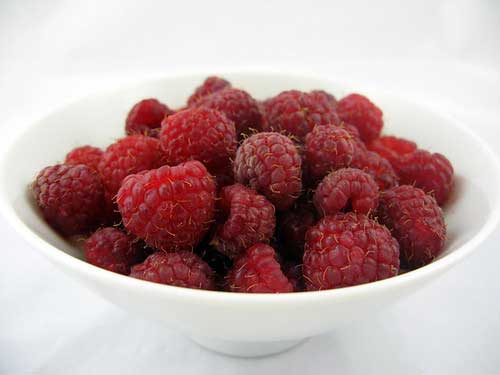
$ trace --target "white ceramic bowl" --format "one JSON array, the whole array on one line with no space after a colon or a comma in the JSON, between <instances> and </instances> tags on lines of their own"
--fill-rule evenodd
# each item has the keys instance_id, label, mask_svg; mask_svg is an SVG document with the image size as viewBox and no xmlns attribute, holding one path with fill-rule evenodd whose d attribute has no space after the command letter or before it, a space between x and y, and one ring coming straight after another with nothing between
<instances>
[{"instance_id":1,"label":"white ceramic bowl","mask_svg":"<svg viewBox=\"0 0 500 375\"><path fill-rule=\"evenodd\" d=\"M498 161L483 142L460 124L402 99L377 92L366 92L384 111L385 131L415 140L421 147L443 153L450 159L456 169L456 187L453 196L445 210L449 236L444 253L430 265L390 279L344 289L276 295L231 293L195 290L162 285L134 279L97 268L83 261L81 251L54 232L43 220L31 199L28 185L41 168L62 161L66 153L75 146L90 144L104 147L124 134L124 119L129 108L137 101L145 97L156 97L174 107L182 105L194 88L206 75L190 75L158 79L109 93L97 95L71 104L33 124L8 148L0 167L0 207L15 230L59 268L105 298L128 311L155 319L190 336L193 340L211 349L228 354L247 356L271 354L284 350L306 338L326 332L340 325L373 313L412 293L438 277L477 248L498 223L500 210L500 170ZM223 73L236 86L247 90L257 98L265 98L286 89L325 89L341 97L351 91L326 79L277 73Z\"/></svg>"}]
</instances>

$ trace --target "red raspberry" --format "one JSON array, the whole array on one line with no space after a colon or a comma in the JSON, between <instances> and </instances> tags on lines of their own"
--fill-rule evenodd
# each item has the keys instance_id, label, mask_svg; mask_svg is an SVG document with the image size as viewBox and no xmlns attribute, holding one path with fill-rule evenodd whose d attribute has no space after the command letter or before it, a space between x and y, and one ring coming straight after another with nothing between
<instances>
[{"instance_id":1,"label":"red raspberry","mask_svg":"<svg viewBox=\"0 0 500 375\"><path fill-rule=\"evenodd\" d=\"M446 157L441 154L437 153L432 154L423 150L417 150L417 151L407 154L400 158L397 164L397 171L399 175L401 184L413 185L434 196L439 205L443 205L449 197L453 187L453 177L454 173L452 165Z\"/></svg>"},{"instance_id":2,"label":"red raspberry","mask_svg":"<svg viewBox=\"0 0 500 375\"><path fill-rule=\"evenodd\" d=\"M326 105L331 106L331 108L336 109L337 103L337 101L335 97L331 94L323 90L314 90L310 92L309 93L309 94L314 100L322 102Z\"/></svg>"},{"instance_id":3,"label":"red raspberry","mask_svg":"<svg viewBox=\"0 0 500 375\"><path fill-rule=\"evenodd\" d=\"M337 104L337 112L341 120L357 127L361 137L364 142L369 142L378 137L379 136L383 126L382 111L366 97L358 94L350 94L340 100Z\"/></svg>"},{"instance_id":4,"label":"red raspberry","mask_svg":"<svg viewBox=\"0 0 500 375\"><path fill-rule=\"evenodd\" d=\"M399 268L399 247L397 242L391 235L388 229L362 214L350 213L339 213L333 216L326 216L307 232L304 256L303 271L307 290L318 290L352 286L384 279L397 275Z\"/></svg>"},{"instance_id":5,"label":"red raspberry","mask_svg":"<svg viewBox=\"0 0 500 375\"><path fill-rule=\"evenodd\" d=\"M374 140L367 145L368 149L372 151L377 153L386 159L394 166L402 155L416 151L417 145L413 142L402 138L398 138L393 136L383 136Z\"/></svg>"},{"instance_id":6,"label":"red raspberry","mask_svg":"<svg viewBox=\"0 0 500 375\"><path fill-rule=\"evenodd\" d=\"M215 182L204 166L199 161L190 161L173 167L164 166L154 170L144 171L138 174L128 176L123 182L117 196L117 202L125 227L152 247L166 251L183 250L191 250L202 238L207 231L214 215L215 197Z\"/></svg>"},{"instance_id":7,"label":"red raspberry","mask_svg":"<svg viewBox=\"0 0 500 375\"><path fill-rule=\"evenodd\" d=\"M318 125L305 137L304 158L304 163L309 177L314 181L320 180L330 172L339 168L348 167L351 163L355 154L356 146L354 137L345 128L328 125Z\"/></svg>"},{"instance_id":8,"label":"red raspberry","mask_svg":"<svg viewBox=\"0 0 500 375\"><path fill-rule=\"evenodd\" d=\"M282 271L279 263L275 257L275 251L271 246L264 244L256 244L246 250L244 254L235 262L227 277L227 290L232 292L255 293L278 293L293 292L293 287Z\"/></svg>"},{"instance_id":9,"label":"red raspberry","mask_svg":"<svg viewBox=\"0 0 500 375\"><path fill-rule=\"evenodd\" d=\"M65 235L82 234L97 226L102 218L102 209L104 202L104 191L102 183L97 174L85 165L56 165L44 168L37 176L32 186L33 193L37 203L41 210L46 221L55 229Z\"/></svg>"},{"instance_id":10,"label":"red raspberry","mask_svg":"<svg viewBox=\"0 0 500 375\"><path fill-rule=\"evenodd\" d=\"M391 164L384 158L375 152L367 151L358 154L358 158L356 156L351 164L351 167L360 169L372 176L381 191L397 186L399 179Z\"/></svg>"},{"instance_id":11,"label":"red raspberry","mask_svg":"<svg viewBox=\"0 0 500 375\"><path fill-rule=\"evenodd\" d=\"M267 243L273 235L276 221L274 206L263 196L258 194L253 190L239 184L224 187L221 192L221 199L219 202L219 207L224 218L224 222L218 225L212 244L222 253L233 259L246 249L256 243Z\"/></svg>"},{"instance_id":12,"label":"red raspberry","mask_svg":"<svg viewBox=\"0 0 500 375\"><path fill-rule=\"evenodd\" d=\"M305 235L308 229L316 223L315 207L311 204L301 202L296 204L294 208L287 211L283 212L279 218L278 232L280 240L283 244L284 255L289 258L298 259L302 259L305 240Z\"/></svg>"},{"instance_id":13,"label":"red raspberry","mask_svg":"<svg viewBox=\"0 0 500 375\"><path fill-rule=\"evenodd\" d=\"M75 148L66 155L65 164L75 165L79 164L83 164L87 166L94 171L98 171L98 164L100 161L103 151L99 148L87 145Z\"/></svg>"},{"instance_id":14,"label":"red raspberry","mask_svg":"<svg viewBox=\"0 0 500 375\"><path fill-rule=\"evenodd\" d=\"M84 243L85 259L90 263L94 265L114 272L128 275L130 272L130 267L139 261L142 254L141 249L132 237L113 227L106 227L98 230L91 235Z\"/></svg>"},{"instance_id":15,"label":"red raspberry","mask_svg":"<svg viewBox=\"0 0 500 375\"><path fill-rule=\"evenodd\" d=\"M132 135L123 138L112 144L105 151L98 166L99 171L107 193L108 197L112 198L117 192L120 187L123 180L128 175L159 167L162 163L162 155L159 140L141 135Z\"/></svg>"},{"instance_id":16,"label":"red raspberry","mask_svg":"<svg viewBox=\"0 0 500 375\"><path fill-rule=\"evenodd\" d=\"M318 186L314 194L314 204L321 216L325 216L334 214L344 209L349 209L351 205L353 211L363 214L368 214L377 207L379 194L378 187L376 183L370 175L358 169L348 168L344 168L333 172L326 176Z\"/></svg>"},{"instance_id":17,"label":"red raspberry","mask_svg":"<svg viewBox=\"0 0 500 375\"><path fill-rule=\"evenodd\" d=\"M139 134L153 136L157 135L161 127L161 123L165 117L175 113L164 104L155 99L151 98L142 100L134 105L128 114L126 121L126 135Z\"/></svg>"},{"instance_id":18,"label":"red raspberry","mask_svg":"<svg viewBox=\"0 0 500 375\"><path fill-rule=\"evenodd\" d=\"M285 91L274 97L264 102L266 117L266 124L265 131L269 131L286 132L286 134L296 137L301 142L309 132L317 125L339 124L339 119L335 110L329 101L324 100L324 96L316 94L305 93L297 90Z\"/></svg>"},{"instance_id":19,"label":"red raspberry","mask_svg":"<svg viewBox=\"0 0 500 375\"><path fill-rule=\"evenodd\" d=\"M135 278L158 283L187 288L212 290L215 289L213 270L195 254L188 251L182 251L174 253L156 252L148 257L143 263L133 266L131 271L130 276Z\"/></svg>"},{"instance_id":20,"label":"red raspberry","mask_svg":"<svg viewBox=\"0 0 500 375\"><path fill-rule=\"evenodd\" d=\"M446 238L446 230L444 218L441 210L434 198L428 195L421 189L406 185L402 185L385 191L381 195L378 213L379 221L390 229L393 235L399 242L401 249L401 259L403 264L411 268L417 268L431 262L442 251Z\"/></svg>"},{"instance_id":21,"label":"red raspberry","mask_svg":"<svg viewBox=\"0 0 500 375\"><path fill-rule=\"evenodd\" d=\"M175 165L190 160L197 160L203 163L211 172L225 168L230 165L230 158L233 158L237 147L237 138L234 123L227 118L222 112L216 110L201 108L193 108L180 111L173 115L168 117L164 120L160 134L161 147L165 153L165 162L171 165Z\"/></svg>"},{"instance_id":22,"label":"red raspberry","mask_svg":"<svg viewBox=\"0 0 500 375\"><path fill-rule=\"evenodd\" d=\"M277 210L284 210L290 207L300 194L301 188L301 159L297 149L292 141L287 137L278 133L265 132L256 134L246 139L238 149L234 163L234 175L236 181L249 186L265 195L275 206Z\"/></svg>"},{"instance_id":23,"label":"red raspberry","mask_svg":"<svg viewBox=\"0 0 500 375\"><path fill-rule=\"evenodd\" d=\"M237 134L249 134L251 129L260 130L262 125L262 115L256 100L251 97L247 92L237 89L225 89L216 92L201 99L195 104L204 108L206 108L218 110L224 113L228 118L234 122Z\"/></svg>"},{"instance_id":24,"label":"red raspberry","mask_svg":"<svg viewBox=\"0 0 500 375\"><path fill-rule=\"evenodd\" d=\"M292 284L294 292L300 292L305 290L305 288L302 270L302 264L292 261L285 261L282 267L284 275L288 278L289 282Z\"/></svg>"},{"instance_id":25,"label":"red raspberry","mask_svg":"<svg viewBox=\"0 0 500 375\"><path fill-rule=\"evenodd\" d=\"M187 103L189 108L197 102L202 98L207 96L213 93L224 89L231 88L231 84L226 80L222 78L214 76L209 76L203 83L203 84L197 87L194 92L189 98Z\"/></svg>"}]
</instances>

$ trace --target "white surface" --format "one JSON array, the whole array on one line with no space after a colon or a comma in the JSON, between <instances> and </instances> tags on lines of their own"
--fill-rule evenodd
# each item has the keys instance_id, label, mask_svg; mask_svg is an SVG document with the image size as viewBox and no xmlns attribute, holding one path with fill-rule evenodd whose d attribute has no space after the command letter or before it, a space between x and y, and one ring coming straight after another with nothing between
<instances>
[{"instance_id":1,"label":"white surface","mask_svg":"<svg viewBox=\"0 0 500 375\"><path fill-rule=\"evenodd\" d=\"M82 257L80 245L64 240L46 224L27 193L27 184L39 170L60 160L61 156L76 145L89 144L104 146L123 131L123 119L129 108L142 97L153 96L166 103L180 103L207 74L180 75L142 82L138 84L96 95L68 105L31 125L10 147L0 162L0 210L21 236L67 274L79 280L90 289L124 309L155 320L188 335L205 346L220 352L248 357L265 355L282 351L294 345L294 341L325 333L371 316L419 290L479 248L486 237L495 229L500 217L500 164L481 140L451 120L425 108L383 93L383 86L365 93L385 110L385 131L404 136L431 150L438 149L449 157L455 168L455 191L444 210L448 229L446 245L438 260L423 268L375 283L370 283L351 288L319 291L314 293L260 294L221 293L167 286L138 280L102 270L75 259ZM297 74L261 72L227 72L222 75L237 87L243 87L257 98L266 98L284 90L295 88L301 90L322 89L344 95L350 91L348 87L323 77L310 77ZM89 124L107 124L104 128ZM455 142L441 142L451 138Z\"/></svg>"},{"instance_id":2,"label":"white surface","mask_svg":"<svg viewBox=\"0 0 500 375\"><path fill-rule=\"evenodd\" d=\"M3 1L0 5L0 95L3 141L16 129L61 103L111 85L188 67L265 65L304 68L357 84L384 84L390 90L450 114L469 124L497 150L500 146L498 131L500 110L499 77L499 4L493 1L425 2L401 5L397 2L377 2L377 8L365 13L359 9L360 2L317 2L315 7L305 7L303 2L272 2L218 3L216 11L205 9L215 3L199 4L185 1L180 4L137 7L129 2L110 5ZM499 265L500 256L495 245L500 239L498 233L477 253L434 283L384 314L326 336L314 339L280 356L254 360L227 358L205 351L184 338L153 323L132 317L101 300L66 277L34 252L0 219L3 255L0 276L0 373L122 373L251 373L350 373L357 374L380 373L430 374L439 373L499 373L500 367L497 346L500 336Z\"/></svg>"}]
</instances>

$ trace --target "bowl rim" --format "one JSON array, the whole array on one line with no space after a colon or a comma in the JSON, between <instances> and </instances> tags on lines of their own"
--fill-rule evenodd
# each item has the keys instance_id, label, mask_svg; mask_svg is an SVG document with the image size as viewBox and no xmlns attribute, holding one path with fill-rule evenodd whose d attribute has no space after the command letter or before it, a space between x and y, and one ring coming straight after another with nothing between
<instances>
[{"instance_id":1,"label":"bowl rim","mask_svg":"<svg viewBox=\"0 0 500 375\"><path fill-rule=\"evenodd\" d=\"M159 293L172 298L181 299L195 299L200 302L218 302L252 304L264 301L280 304L315 302L334 299L351 298L369 293L375 293L390 289L394 290L426 279L437 274L441 274L466 256L472 253L496 228L500 220L500 197L490 200L491 209L485 223L473 237L450 253L423 267L386 279L359 285L335 289L276 294L254 293L239 293L193 289L155 283L126 276L99 268L73 256L48 243L29 228L16 213L8 198L5 186L8 159L19 140L44 119L68 107L96 96L108 95L140 85L164 80L215 75L263 75L301 78L311 80L320 80L347 88L351 86L322 76L308 72L293 70L291 71L253 68L255 69L231 69L220 71L216 70L212 71L196 70L172 73L119 85L105 90L99 90L93 94L69 101L51 109L11 137L0 157L0 211L14 230L32 246L39 250L52 262L76 273L98 279L99 282L117 287L132 288L143 293ZM464 133L482 148L496 172L494 178L496 185L500 185L500 161L489 145L464 124L448 114L439 113L433 109L399 96L398 100L447 121ZM395 97L390 91L376 90L385 96Z\"/></svg>"}]
</instances>

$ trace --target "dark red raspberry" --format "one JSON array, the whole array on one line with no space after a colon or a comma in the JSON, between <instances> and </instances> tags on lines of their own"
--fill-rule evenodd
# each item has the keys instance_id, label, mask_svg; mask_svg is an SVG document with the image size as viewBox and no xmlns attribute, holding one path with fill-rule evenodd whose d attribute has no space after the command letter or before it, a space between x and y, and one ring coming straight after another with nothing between
<instances>
[{"instance_id":1,"label":"dark red raspberry","mask_svg":"<svg viewBox=\"0 0 500 375\"><path fill-rule=\"evenodd\" d=\"M303 268L304 279L308 290L319 290L346 287L380 280L397 275L399 268L399 247L397 242L391 235L388 229L362 214L350 213L339 213L333 216L326 216L307 232Z\"/></svg>"},{"instance_id":2,"label":"dark red raspberry","mask_svg":"<svg viewBox=\"0 0 500 375\"><path fill-rule=\"evenodd\" d=\"M77 165L56 165L44 168L37 176L32 186L33 193L37 203L41 210L46 221L55 229L65 235L72 235L85 233L99 225L102 218L104 199L104 191L102 183L98 175L87 166L81 164Z\"/></svg>"},{"instance_id":3,"label":"dark red raspberry","mask_svg":"<svg viewBox=\"0 0 500 375\"><path fill-rule=\"evenodd\" d=\"M159 141L156 139L141 135L133 135L122 138L108 147L102 156L98 168L108 196L112 199L120 187L123 180L126 176L145 170L157 168L163 163L162 158L162 154Z\"/></svg>"},{"instance_id":4,"label":"dark red raspberry","mask_svg":"<svg viewBox=\"0 0 500 375\"><path fill-rule=\"evenodd\" d=\"M333 172L326 176L318 186L314 194L314 203L320 215L324 216L334 214L345 209L352 208L352 211L363 214L368 214L376 208L378 204L379 192L377 184L370 175L358 169L350 168L344 168Z\"/></svg>"},{"instance_id":5,"label":"dark red raspberry","mask_svg":"<svg viewBox=\"0 0 500 375\"><path fill-rule=\"evenodd\" d=\"M335 97L331 94L323 90L314 90L309 92L309 94L314 100L322 102L326 105L330 106L334 109L336 109L337 101Z\"/></svg>"},{"instance_id":6,"label":"dark red raspberry","mask_svg":"<svg viewBox=\"0 0 500 375\"><path fill-rule=\"evenodd\" d=\"M416 151L417 145L413 142L402 138L398 138L393 136L383 136L374 140L367 145L367 148L372 151L377 153L389 161L393 166L399 160L402 155Z\"/></svg>"},{"instance_id":7,"label":"dark red raspberry","mask_svg":"<svg viewBox=\"0 0 500 375\"><path fill-rule=\"evenodd\" d=\"M224 187L221 192L221 198L219 202L219 208L223 217L223 222L218 225L212 244L222 253L232 258L236 257L247 248L257 243L268 243L274 233L275 223L276 222L274 206L263 196L258 194L253 190L239 184L229 186Z\"/></svg>"},{"instance_id":8,"label":"dark red raspberry","mask_svg":"<svg viewBox=\"0 0 500 375\"><path fill-rule=\"evenodd\" d=\"M304 162L308 177L314 181L320 180L330 172L340 168L348 167L351 163L355 154L356 148L355 138L345 128L328 125L318 125L305 137L304 156Z\"/></svg>"},{"instance_id":9,"label":"dark red raspberry","mask_svg":"<svg viewBox=\"0 0 500 375\"><path fill-rule=\"evenodd\" d=\"M383 125L382 111L366 97L359 94L351 94L338 101L337 106L337 113L341 120L357 127L361 137L364 142L369 142L380 136Z\"/></svg>"},{"instance_id":10,"label":"dark red raspberry","mask_svg":"<svg viewBox=\"0 0 500 375\"><path fill-rule=\"evenodd\" d=\"M83 164L87 166L91 169L97 172L98 168L98 164L100 161L103 151L99 148L87 145L75 148L66 155L65 164L75 165L79 164Z\"/></svg>"},{"instance_id":11,"label":"dark red raspberry","mask_svg":"<svg viewBox=\"0 0 500 375\"><path fill-rule=\"evenodd\" d=\"M114 272L128 275L130 272L130 267L140 261L143 253L134 238L113 227L106 227L98 230L91 235L84 243L85 260L94 265Z\"/></svg>"},{"instance_id":12,"label":"dark red raspberry","mask_svg":"<svg viewBox=\"0 0 500 375\"><path fill-rule=\"evenodd\" d=\"M285 91L274 97L264 102L266 116L265 131L271 131L284 132L289 135L296 137L298 141L302 141L309 132L317 125L339 124L339 119L335 110L332 106L330 101L324 100L324 96L316 94L307 93L296 90Z\"/></svg>"},{"instance_id":13,"label":"dark red raspberry","mask_svg":"<svg viewBox=\"0 0 500 375\"><path fill-rule=\"evenodd\" d=\"M235 262L227 277L227 290L232 292L253 293L278 293L293 292L293 287L282 271L279 263L275 257L275 251L271 246L264 244L256 244L246 250L244 254Z\"/></svg>"},{"instance_id":14,"label":"dark red raspberry","mask_svg":"<svg viewBox=\"0 0 500 375\"><path fill-rule=\"evenodd\" d=\"M399 242L401 249L401 260L404 267L417 268L431 262L442 251L446 238L446 230L444 218L441 210L434 198L428 195L421 189L406 185L403 185L387 190L381 194L378 215L379 221L390 229L393 235Z\"/></svg>"},{"instance_id":15,"label":"dark red raspberry","mask_svg":"<svg viewBox=\"0 0 500 375\"><path fill-rule=\"evenodd\" d=\"M310 203L299 202L291 209L282 213L278 220L278 234L280 239L283 244L283 250L284 254L287 258L302 259L305 240L305 235L308 229L315 224L316 220L315 207Z\"/></svg>"},{"instance_id":16,"label":"dark red raspberry","mask_svg":"<svg viewBox=\"0 0 500 375\"><path fill-rule=\"evenodd\" d=\"M377 153L369 151L364 151L361 155L358 153L359 157L355 157L351 165L354 168L360 169L372 176L381 191L397 186L399 179L396 173L389 162Z\"/></svg>"},{"instance_id":17,"label":"dark red raspberry","mask_svg":"<svg viewBox=\"0 0 500 375\"><path fill-rule=\"evenodd\" d=\"M302 270L302 264L294 261L285 261L282 267L284 275L288 278L289 282L292 284L294 292L300 292L305 290L305 288Z\"/></svg>"},{"instance_id":18,"label":"dark red raspberry","mask_svg":"<svg viewBox=\"0 0 500 375\"><path fill-rule=\"evenodd\" d=\"M228 118L234 122L236 129L238 135L251 133L251 129L260 130L262 125L262 115L256 100L251 97L248 93L242 90L229 88L229 89L220 90L199 100L196 105L205 108L218 110L224 113Z\"/></svg>"},{"instance_id":19,"label":"dark red raspberry","mask_svg":"<svg viewBox=\"0 0 500 375\"><path fill-rule=\"evenodd\" d=\"M211 172L227 168L230 164L230 159L234 157L237 145L237 137L234 123L221 112L216 110L201 108L191 108L179 112L166 118L163 123L160 134L161 146L165 154L165 161L170 165L175 165L190 160L197 160L203 163Z\"/></svg>"},{"instance_id":20,"label":"dark red raspberry","mask_svg":"<svg viewBox=\"0 0 500 375\"><path fill-rule=\"evenodd\" d=\"M213 272L209 266L194 253L187 251L174 252L176 253L157 252L149 256L143 263L133 266L131 271L130 276L135 278L158 283L187 288L212 290L215 289L214 278Z\"/></svg>"},{"instance_id":21,"label":"dark red raspberry","mask_svg":"<svg viewBox=\"0 0 500 375\"><path fill-rule=\"evenodd\" d=\"M224 277L228 272L233 265L233 261L228 257L210 246L206 246L200 245L196 250L196 254L200 256L202 260L206 262L216 274L216 276Z\"/></svg>"},{"instance_id":22,"label":"dark red raspberry","mask_svg":"<svg viewBox=\"0 0 500 375\"><path fill-rule=\"evenodd\" d=\"M447 200L453 188L453 179L454 171L452 165L446 157L438 153L433 153L423 150L418 150L401 157L397 164L397 170L401 184L413 185L434 196L439 205L443 205Z\"/></svg>"},{"instance_id":23,"label":"dark red raspberry","mask_svg":"<svg viewBox=\"0 0 500 375\"><path fill-rule=\"evenodd\" d=\"M190 161L173 167L166 166L128 176L124 181L117 195L117 202L125 227L152 247L166 251L183 250L192 250L205 234L214 216L215 204L215 182L204 166L199 161Z\"/></svg>"},{"instance_id":24,"label":"dark red raspberry","mask_svg":"<svg viewBox=\"0 0 500 375\"><path fill-rule=\"evenodd\" d=\"M153 98L142 100L134 105L128 114L126 121L126 135L137 134L152 136L156 136L158 133L161 126L161 123L165 117L175 113L164 104Z\"/></svg>"},{"instance_id":25,"label":"dark red raspberry","mask_svg":"<svg viewBox=\"0 0 500 375\"><path fill-rule=\"evenodd\" d=\"M222 78L214 76L209 76L203 83L203 84L197 87L194 92L189 98L187 103L188 107L192 106L202 98L207 96L213 93L224 89L231 88L231 84L226 80Z\"/></svg>"},{"instance_id":26,"label":"dark red raspberry","mask_svg":"<svg viewBox=\"0 0 500 375\"><path fill-rule=\"evenodd\" d=\"M249 186L263 194L276 206L277 210L285 210L290 207L299 195L302 187L301 180L301 159L297 149L292 141L287 137L278 133L266 132L256 134L246 139L238 149L234 163L234 175L236 181Z\"/></svg>"}]
</instances>

